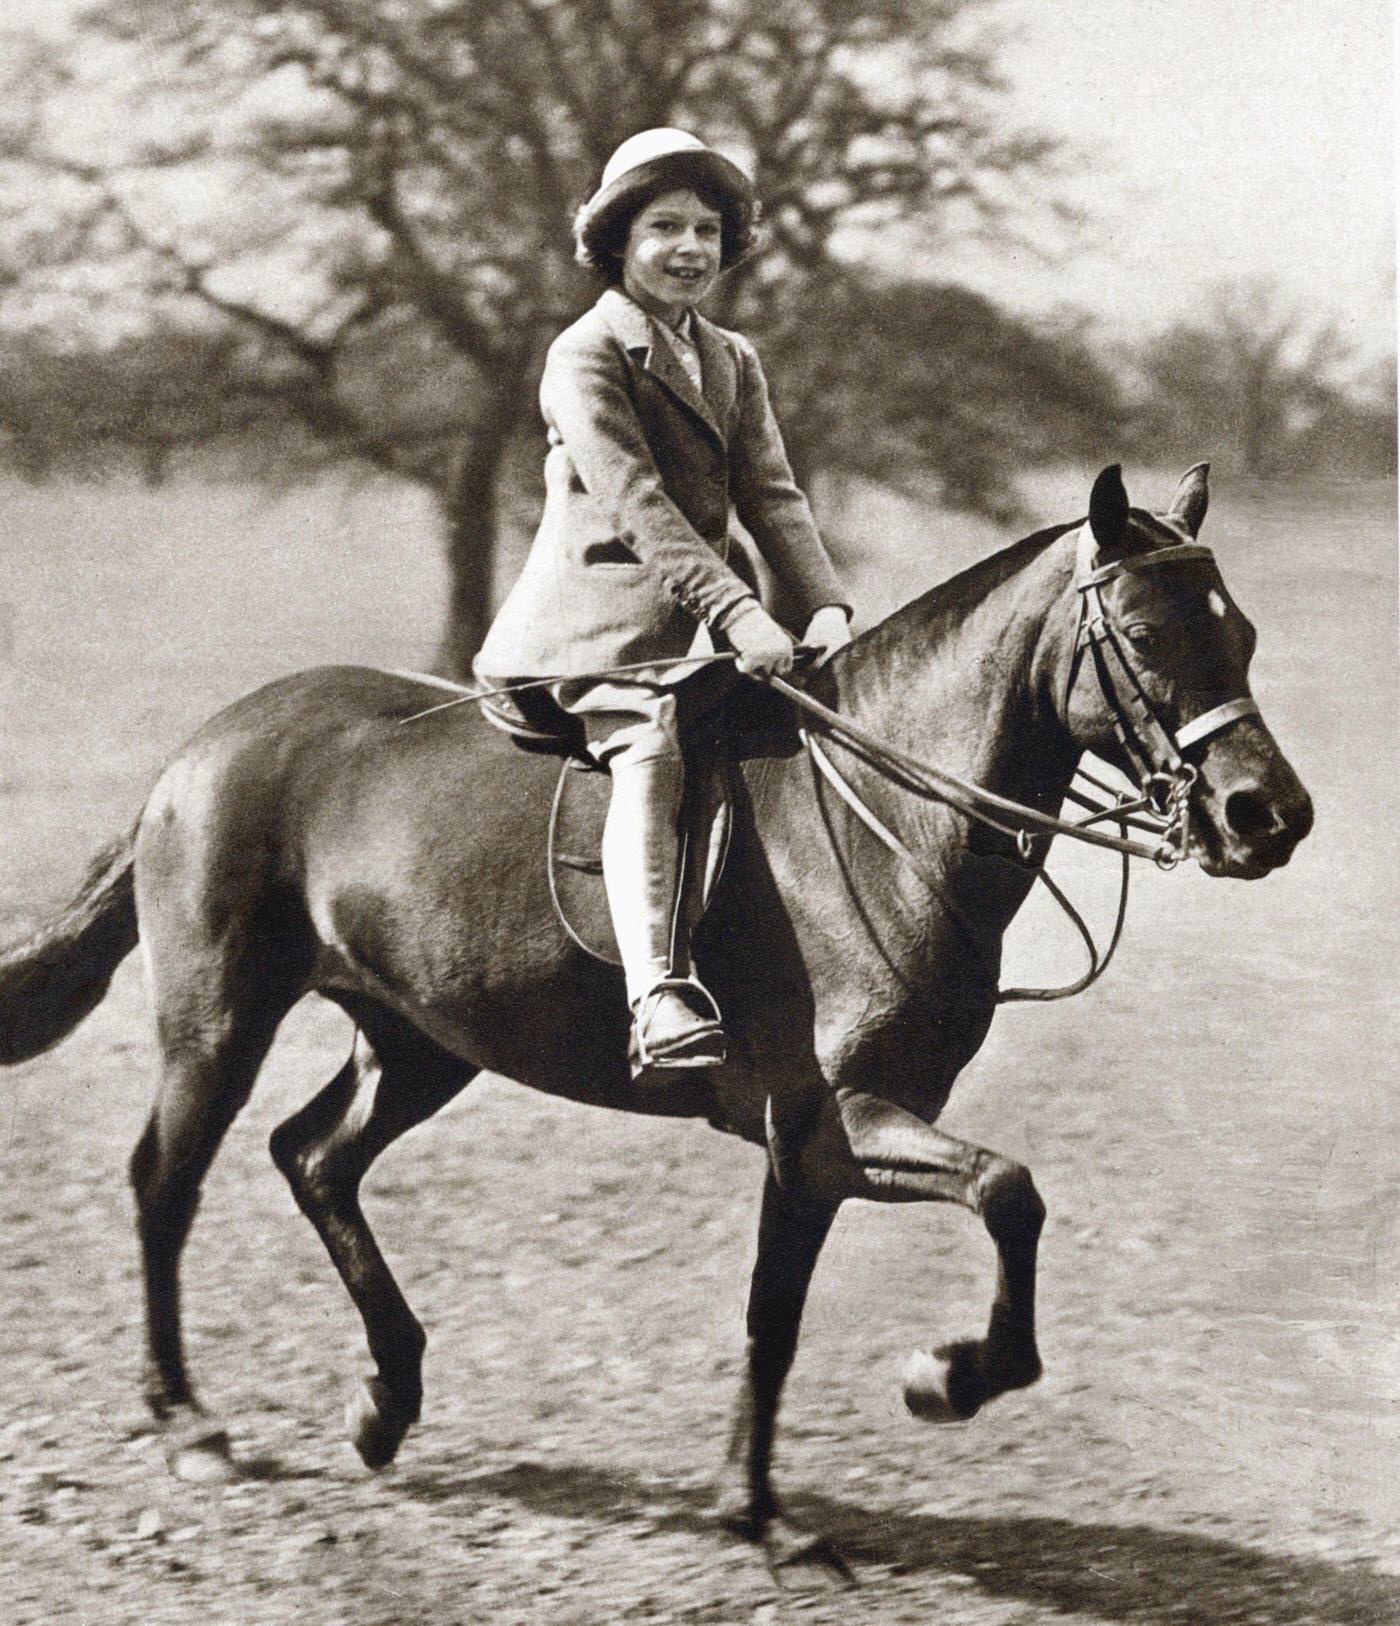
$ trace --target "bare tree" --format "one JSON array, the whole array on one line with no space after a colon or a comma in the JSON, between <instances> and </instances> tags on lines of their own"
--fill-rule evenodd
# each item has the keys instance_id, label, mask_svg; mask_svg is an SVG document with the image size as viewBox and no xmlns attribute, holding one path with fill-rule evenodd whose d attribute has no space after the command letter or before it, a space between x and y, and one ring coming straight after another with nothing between
<instances>
[{"instance_id":1,"label":"bare tree","mask_svg":"<svg viewBox=\"0 0 1400 1626\"><path fill-rule=\"evenodd\" d=\"M803 471L825 467L851 439L850 424L831 412L832 374L850 360L844 316L866 297L853 266L860 244L896 225L917 226L926 245L953 231L1001 229L1043 188L1050 143L1001 126L993 42L980 28L983 0L264 0L103 0L84 14L85 55L74 57L32 118L7 131L12 163L77 187L68 215L85 223L68 245L69 264L115 279L151 322L219 336L219 391L236 419L259 406L269 423L292 425L328 461L355 461L431 487L445 516L452 589L440 664L462 672L485 629L503 488L514 450L536 432L533 397L544 346L587 299L587 284L572 263L566 222L617 142L640 127L674 122L697 130L747 163L768 206L768 252L725 285L718 317L741 320L760 338ZM986 483L962 477L955 438L922 441L955 490L974 496ZM211 439L229 427L209 413Z\"/></svg>"},{"instance_id":2,"label":"bare tree","mask_svg":"<svg viewBox=\"0 0 1400 1626\"><path fill-rule=\"evenodd\" d=\"M819 446L818 465L826 476L848 476L1008 521L1024 516L1015 477L1037 465L1122 454L1128 416L1116 379L1096 357L1085 325L1064 320L1030 324L965 288L929 282L849 280L840 314L845 343L833 352L818 347L808 363L821 373L821 388L809 388L799 417L803 442Z\"/></svg>"},{"instance_id":3,"label":"bare tree","mask_svg":"<svg viewBox=\"0 0 1400 1626\"><path fill-rule=\"evenodd\" d=\"M1264 280L1222 285L1216 290L1201 318L1176 324L1147 346L1143 367L1147 395L1139 429L1147 451L1197 454L1205 441L1218 457L1232 459L1255 479L1284 470L1299 436L1344 397L1343 380L1351 355L1332 321L1318 321L1283 303L1274 287Z\"/></svg>"}]
</instances>

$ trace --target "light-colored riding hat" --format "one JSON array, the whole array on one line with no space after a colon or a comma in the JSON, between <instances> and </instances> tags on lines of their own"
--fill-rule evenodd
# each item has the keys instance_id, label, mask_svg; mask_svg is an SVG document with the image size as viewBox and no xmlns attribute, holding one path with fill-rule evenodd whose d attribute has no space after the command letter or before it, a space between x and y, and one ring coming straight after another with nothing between
<instances>
[{"instance_id":1,"label":"light-colored riding hat","mask_svg":"<svg viewBox=\"0 0 1400 1626\"><path fill-rule=\"evenodd\" d=\"M677 187L691 185L717 192L746 208L753 207L753 185L741 168L689 132L668 126L641 131L622 142L607 161L597 192L579 209L573 227L581 258L593 262L617 218L660 181L672 181Z\"/></svg>"}]
</instances>

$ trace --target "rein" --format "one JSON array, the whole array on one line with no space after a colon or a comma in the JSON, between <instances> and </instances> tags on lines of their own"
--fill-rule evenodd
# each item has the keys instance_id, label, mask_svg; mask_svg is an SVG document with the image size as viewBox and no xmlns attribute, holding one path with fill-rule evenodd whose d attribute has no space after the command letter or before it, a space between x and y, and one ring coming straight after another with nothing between
<instances>
[{"instance_id":1,"label":"rein","mask_svg":"<svg viewBox=\"0 0 1400 1626\"><path fill-rule=\"evenodd\" d=\"M1064 797L1086 811L1083 819L1065 819L1014 800L905 752L775 674L761 680L821 725L821 734L895 784L921 798L939 801L1015 841L1019 856L1028 863L1037 857L1036 845L1057 835L1119 854L1121 862L1120 894L1110 941L1101 957L1083 917L1041 865L1034 872L1079 933L1089 955L1089 970L1073 983L1054 989L1011 988L999 991L999 1002L1058 1000L1085 991L1104 973L1118 948L1126 917L1131 857L1148 859L1164 870L1174 869L1187 853L1191 797L1198 773L1181 753L1243 718L1260 715L1258 706L1248 694L1235 697L1171 730L1161 721L1099 590L1121 574L1171 565L1214 562L1211 548L1185 541L1095 566L1092 534L1087 522L1079 534L1075 587L1079 598L1079 625L1065 689L1066 708L1085 650L1090 651L1101 692L1114 714L1114 731L1137 779L1137 796L1118 790L1078 767L1075 776L1112 801L1100 802L1071 784ZM942 888L927 866L873 811L832 761L812 728L798 728L818 779L827 781L859 821L936 892ZM734 651L638 662L569 677L596 681L646 672L735 661ZM468 692L399 720L409 724L458 706L561 681L558 674ZM1129 828L1156 837L1151 843L1129 836ZM1117 825L1117 835L1093 827L1107 820Z\"/></svg>"},{"instance_id":2,"label":"rein","mask_svg":"<svg viewBox=\"0 0 1400 1626\"><path fill-rule=\"evenodd\" d=\"M1080 540L1080 625L1066 691L1072 686L1083 648L1092 648L1102 694L1115 713L1115 730L1139 778L1138 798L1103 806L1072 788L1067 798L1088 809L1088 817L1073 822L1010 799L901 750L781 678L766 680L795 706L818 720L832 739L901 786L927 798L941 801L1015 840L1024 859L1034 856L1034 839L1059 835L1131 857L1148 858L1166 870L1173 868L1184 858L1189 834L1189 798L1198 773L1180 754L1244 717L1260 714L1252 696L1239 696L1185 723L1175 734L1161 721L1104 605L1099 587L1121 574L1168 565L1214 561L1210 548L1197 544L1174 545L1091 569L1087 565L1087 525ZM1154 845L1091 828L1103 818L1159 835ZM1112 788L1081 772L1095 788L1112 796Z\"/></svg>"},{"instance_id":3,"label":"rein","mask_svg":"<svg viewBox=\"0 0 1400 1626\"><path fill-rule=\"evenodd\" d=\"M1214 562L1210 548L1194 543L1175 544L1094 568L1092 534L1086 524L1080 535L1076 585L1080 606L1080 622L1065 691L1067 703L1084 649L1091 650L1102 695L1113 711L1115 732L1138 779L1138 797L1126 796L1079 768L1075 774L1115 801L1102 804L1071 786L1065 797L1087 811L1084 819L1066 820L1005 797L900 750L784 680L773 676L766 681L798 708L820 722L827 737L902 788L924 798L944 802L974 820L1013 838L1024 861L1035 858L1035 841L1058 835L1119 853L1122 863L1119 901L1108 947L1101 957L1085 921L1042 866L1035 872L1086 943L1090 969L1073 983L1057 989L1004 989L999 1002L1044 1001L1070 997L1090 987L1105 972L1120 942L1126 915L1131 857L1147 858L1168 871L1181 862L1189 843L1190 797L1199 774L1180 754L1242 718L1260 714L1249 695L1238 696L1170 731L1160 718L1104 604L1100 588L1123 573L1175 564ZM884 824L835 765L810 729L798 730L818 774L828 782L859 820L933 889L940 890L924 863ZM1128 827L1157 835L1153 845L1128 836ZM1118 825L1116 837L1091 827L1105 819Z\"/></svg>"},{"instance_id":4,"label":"rein","mask_svg":"<svg viewBox=\"0 0 1400 1626\"><path fill-rule=\"evenodd\" d=\"M1109 966L1119 945L1126 918L1130 870L1130 853L1121 852L1121 880L1115 920L1107 949L1101 957L1090 929L1073 903L1043 867L1036 870L1036 878L1044 885L1079 934L1089 956L1089 970L1073 982L1053 989L1015 988L999 990L998 1003L1059 1000L1077 995L1092 986ZM941 881L932 875L922 861L885 825L830 760L811 731L798 730L816 769L822 774L853 813L887 847L913 869L931 890L942 892ZM1114 817L1122 832L1127 827L1129 803L1100 809L1091 817ZM1074 799L1088 806L1089 798L1078 796ZM1082 775L1097 785L1090 775Z\"/></svg>"},{"instance_id":5,"label":"rein","mask_svg":"<svg viewBox=\"0 0 1400 1626\"><path fill-rule=\"evenodd\" d=\"M1023 858L1034 856L1033 841L1058 834L1128 856L1152 859L1165 869L1175 867L1183 853L1179 819L1157 815L1152 799L1146 795L1118 806L1100 807L1081 793L1072 799L1094 810L1082 821L1065 820L989 790L897 748L777 676L765 680L779 693L823 724L825 734L898 785L927 799L942 801L971 818L1015 840ZM1152 845L1123 836L1112 836L1089 827L1101 819L1123 817L1137 828L1160 832L1163 838ZM810 730L800 731L810 740Z\"/></svg>"}]
</instances>

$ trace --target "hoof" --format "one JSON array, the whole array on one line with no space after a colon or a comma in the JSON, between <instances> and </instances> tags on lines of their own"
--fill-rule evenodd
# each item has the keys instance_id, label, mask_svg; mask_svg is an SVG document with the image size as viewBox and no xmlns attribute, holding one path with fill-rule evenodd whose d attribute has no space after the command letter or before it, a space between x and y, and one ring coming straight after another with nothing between
<instances>
[{"instance_id":1,"label":"hoof","mask_svg":"<svg viewBox=\"0 0 1400 1626\"><path fill-rule=\"evenodd\" d=\"M826 1589L836 1586L853 1587L857 1580L845 1558L827 1538L810 1531L782 1516L774 1516L763 1530L762 1543L769 1568L781 1584Z\"/></svg>"},{"instance_id":2,"label":"hoof","mask_svg":"<svg viewBox=\"0 0 1400 1626\"><path fill-rule=\"evenodd\" d=\"M932 1352L916 1351L906 1366L904 1377L904 1400L910 1413L932 1424L966 1421L976 1414L983 1404L1003 1393L1031 1385L1041 1376L1042 1366L1032 1343L1009 1353L1005 1345L990 1346L986 1341L964 1340L945 1345Z\"/></svg>"},{"instance_id":3,"label":"hoof","mask_svg":"<svg viewBox=\"0 0 1400 1626\"><path fill-rule=\"evenodd\" d=\"M393 1460L413 1420L396 1408L392 1395L381 1379L374 1377L363 1380L345 1407L345 1420L351 1443L367 1468L377 1470L387 1467Z\"/></svg>"},{"instance_id":4,"label":"hoof","mask_svg":"<svg viewBox=\"0 0 1400 1626\"><path fill-rule=\"evenodd\" d=\"M195 1437L188 1437L167 1447L167 1459L171 1472L183 1482L198 1484L212 1484L231 1483L239 1477L239 1470L233 1458L227 1432L217 1428Z\"/></svg>"},{"instance_id":5,"label":"hoof","mask_svg":"<svg viewBox=\"0 0 1400 1626\"><path fill-rule=\"evenodd\" d=\"M756 1543L762 1541L765 1529L771 1515L758 1512L744 1498L722 1499L715 1508L715 1518L720 1528L729 1534L749 1542Z\"/></svg>"},{"instance_id":6,"label":"hoof","mask_svg":"<svg viewBox=\"0 0 1400 1626\"><path fill-rule=\"evenodd\" d=\"M823 1586L835 1583L855 1585L855 1577L844 1557L827 1539L806 1529L772 1507L767 1510L757 1509L748 1498L737 1496L732 1499L722 1499L716 1508L716 1519L725 1531L761 1548L769 1570L786 1584L804 1581Z\"/></svg>"},{"instance_id":7,"label":"hoof","mask_svg":"<svg viewBox=\"0 0 1400 1626\"><path fill-rule=\"evenodd\" d=\"M934 1352L916 1351L907 1363L903 1378L903 1394L906 1407L916 1417L933 1425L967 1421L979 1410L985 1396L980 1359L981 1345L968 1341L943 1346Z\"/></svg>"}]
</instances>

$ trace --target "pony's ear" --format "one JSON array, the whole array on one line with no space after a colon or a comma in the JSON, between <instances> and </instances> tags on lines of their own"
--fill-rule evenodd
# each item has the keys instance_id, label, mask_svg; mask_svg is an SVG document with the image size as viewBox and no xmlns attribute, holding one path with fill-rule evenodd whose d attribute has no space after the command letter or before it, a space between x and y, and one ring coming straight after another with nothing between
<instances>
[{"instance_id":1,"label":"pony's ear","mask_svg":"<svg viewBox=\"0 0 1400 1626\"><path fill-rule=\"evenodd\" d=\"M1104 469L1097 478L1092 489L1088 515L1090 530L1100 552L1108 555L1121 550L1126 539L1129 517L1129 501L1119 464L1113 464Z\"/></svg>"},{"instance_id":2,"label":"pony's ear","mask_svg":"<svg viewBox=\"0 0 1400 1626\"><path fill-rule=\"evenodd\" d=\"M1184 474L1180 482L1167 517L1179 525L1193 538L1197 536L1207 511L1209 498L1208 487L1209 462L1202 462L1195 465Z\"/></svg>"}]
</instances>

